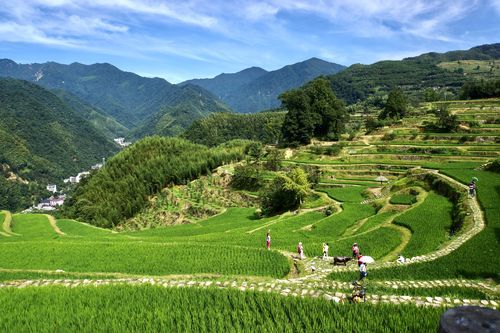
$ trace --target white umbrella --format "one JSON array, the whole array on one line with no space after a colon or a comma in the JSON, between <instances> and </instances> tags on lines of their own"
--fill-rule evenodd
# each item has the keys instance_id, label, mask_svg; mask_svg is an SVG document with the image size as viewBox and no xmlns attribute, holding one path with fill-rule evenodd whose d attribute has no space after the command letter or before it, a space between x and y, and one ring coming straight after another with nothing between
<instances>
[{"instance_id":1,"label":"white umbrella","mask_svg":"<svg viewBox=\"0 0 500 333\"><path fill-rule=\"evenodd\" d=\"M359 262L367 264L372 263L376 262L375 261L371 256L363 256L359 259L358 260Z\"/></svg>"},{"instance_id":2,"label":"white umbrella","mask_svg":"<svg viewBox=\"0 0 500 333\"><path fill-rule=\"evenodd\" d=\"M376 180L374 181L381 182L381 184L384 182L388 182L388 179L387 178L383 176L380 176L374 179Z\"/></svg>"}]
</instances>

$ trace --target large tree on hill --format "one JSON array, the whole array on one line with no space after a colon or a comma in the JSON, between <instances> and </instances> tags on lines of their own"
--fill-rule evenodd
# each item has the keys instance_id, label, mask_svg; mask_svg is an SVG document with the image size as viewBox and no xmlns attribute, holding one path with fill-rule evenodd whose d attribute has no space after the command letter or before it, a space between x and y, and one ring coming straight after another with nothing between
<instances>
[{"instance_id":1,"label":"large tree on hill","mask_svg":"<svg viewBox=\"0 0 500 333\"><path fill-rule=\"evenodd\" d=\"M408 104L407 98L403 91L399 88L394 88L390 93L383 111L379 115L379 119L393 118L397 119L402 118L405 116Z\"/></svg>"},{"instance_id":2,"label":"large tree on hill","mask_svg":"<svg viewBox=\"0 0 500 333\"><path fill-rule=\"evenodd\" d=\"M283 105L288 111L282 128L283 142L288 145L309 144L312 137L325 138L337 138L344 129L345 124L348 119L348 115L342 102L337 99L331 88L329 81L324 78L320 77L308 83L303 87L285 92L279 97Z\"/></svg>"}]
</instances>

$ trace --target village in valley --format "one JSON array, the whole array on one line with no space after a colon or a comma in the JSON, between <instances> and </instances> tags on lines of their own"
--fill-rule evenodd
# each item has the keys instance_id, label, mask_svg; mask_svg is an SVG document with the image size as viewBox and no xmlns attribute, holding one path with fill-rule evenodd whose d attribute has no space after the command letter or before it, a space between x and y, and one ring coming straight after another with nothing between
<instances>
[{"instance_id":1,"label":"village in valley","mask_svg":"<svg viewBox=\"0 0 500 333\"><path fill-rule=\"evenodd\" d=\"M66 198L66 194L65 193L68 186L72 186L79 183L84 178L90 175L92 171L96 171L100 169L105 165L106 160L103 156L102 161L91 166L91 171L85 171L80 172L75 176L71 176L63 180L64 188L59 190L57 184L48 184L45 189L52 194L49 197L41 200L37 203L30 207L24 210L23 213L30 213L38 211L52 211L56 210L63 205ZM126 148L133 143L124 140L126 138L120 137L113 140L121 149Z\"/></svg>"}]
</instances>

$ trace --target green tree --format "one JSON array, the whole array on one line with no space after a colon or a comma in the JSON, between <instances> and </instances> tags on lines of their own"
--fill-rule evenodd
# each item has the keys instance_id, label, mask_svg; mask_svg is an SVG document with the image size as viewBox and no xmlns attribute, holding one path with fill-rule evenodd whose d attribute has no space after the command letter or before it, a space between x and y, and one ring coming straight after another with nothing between
<instances>
[{"instance_id":1,"label":"green tree","mask_svg":"<svg viewBox=\"0 0 500 333\"><path fill-rule=\"evenodd\" d=\"M343 103L336 98L327 79L320 77L308 83L303 87L285 92L279 97L283 105L288 111L285 117L282 129L282 139L283 143L290 146L310 143L312 137L325 138L337 138L345 129L345 124L348 119L348 114Z\"/></svg>"},{"instance_id":2,"label":"green tree","mask_svg":"<svg viewBox=\"0 0 500 333\"><path fill-rule=\"evenodd\" d=\"M282 160L284 157L284 155L282 151L276 148L272 148L267 151L266 156L266 161L265 165L266 169L273 171L278 171L281 167Z\"/></svg>"},{"instance_id":3,"label":"green tree","mask_svg":"<svg viewBox=\"0 0 500 333\"><path fill-rule=\"evenodd\" d=\"M379 119L394 118L398 119L404 117L406 113L408 105L408 101L406 96L400 88L396 88L391 91L389 95L385 106L383 110L379 115Z\"/></svg>"},{"instance_id":4,"label":"green tree","mask_svg":"<svg viewBox=\"0 0 500 333\"><path fill-rule=\"evenodd\" d=\"M310 190L310 186L306 172L301 168L297 167L286 173L278 173L276 177L268 187L266 188L261 196L261 202L262 212L267 215L281 212L298 208Z\"/></svg>"},{"instance_id":5,"label":"green tree","mask_svg":"<svg viewBox=\"0 0 500 333\"><path fill-rule=\"evenodd\" d=\"M321 169L317 166L305 165L300 167L305 171L307 175L307 179L313 188L314 187L320 182L322 173Z\"/></svg>"},{"instance_id":6,"label":"green tree","mask_svg":"<svg viewBox=\"0 0 500 333\"><path fill-rule=\"evenodd\" d=\"M246 146L244 151L246 155L247 155L252 159L257 162L259 162L263 154L263 148L261 143L259 142L252 142Z\"/></svg>"},{"instance_id":7,"label":"green tree","mask_svg":"<svg viewBox=\"0 0 500 333\"><path fill-rule=\"evenodd\" d=\"M239 165L235 167L234 174L231 180L231 186L236 189L249 190L255 190L259 188L262 184L262 178L257 165L253 164L242 164L244 165Z\"/></svg>"},{"instance_id":8,"label":"green tree","mask_svg":"<svg viewBox=\"0 0 500 333\"><path fill-rule=\"evenodd\" d=\"M456 131L459 125L459 123L457 115L449 113L448 104L444 104L434 111L437 117L436 127L445 132L452 132Z\"/></svg>"},{"instance_id":9,"label":"green tree","mask_svg":"<svg viewBox=\"0 0 500 333\"><path fill-rule=\"evenodd\" d=\"M383 126L383 123L380 121L371 116L368 116L365 121L365 128L367 133L370 133Z\"/></svg>"}]
</instances>

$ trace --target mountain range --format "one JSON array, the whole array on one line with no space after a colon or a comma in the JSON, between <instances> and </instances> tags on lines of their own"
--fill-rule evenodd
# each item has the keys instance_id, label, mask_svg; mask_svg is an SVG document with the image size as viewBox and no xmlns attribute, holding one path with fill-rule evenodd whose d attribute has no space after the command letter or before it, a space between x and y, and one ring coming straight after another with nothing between
<instances>
[{"instance_id":1,"label":"mountain range","mask_svg":"<svg viewBox=\"0 0 500 333\"><path fill-rule=\"evenodd\" d=\"M18 64L8 59L1 59L0 64L0 76L17 78L29 81L53 90L61 90L74 96L92 107L98 113L110 117L116 121L115 127L123 126L129 130L134 129L149 117L154 115L166 107L177 107L186 101L195 98L200 100L215 99L213 95L205 90L199 90L195 97L190 87L174 85L161 78L145 78L133 73L122 71L111 65L105 63L101 64L85 65L78 63L67 65L50 62L42 64ZM191 111L202 114L208 112L227 111L226 107L217 108L209 110L205 109L202 102L191 105L200 108Z\"/></svg>"},{"instance_id":2,"label":"mountain range","mask_svg":"<svg viewBox=\"0 0 500 333\"><path fill-rule=\"evenodd\" d=\"M267 71L258 67L252 67L236 73L228 74L221 74L211 79L196 79L185 81L179 85L191 83L200 86L213 93L233 109L234 111L242 113L251 113L276 108L280 106L279 95L287 90L299 87L318 76L336 74L347 67L338 64L329 62L316 58L311 59L284 67L274 71Z\"/></svg>"}]
</instances>

